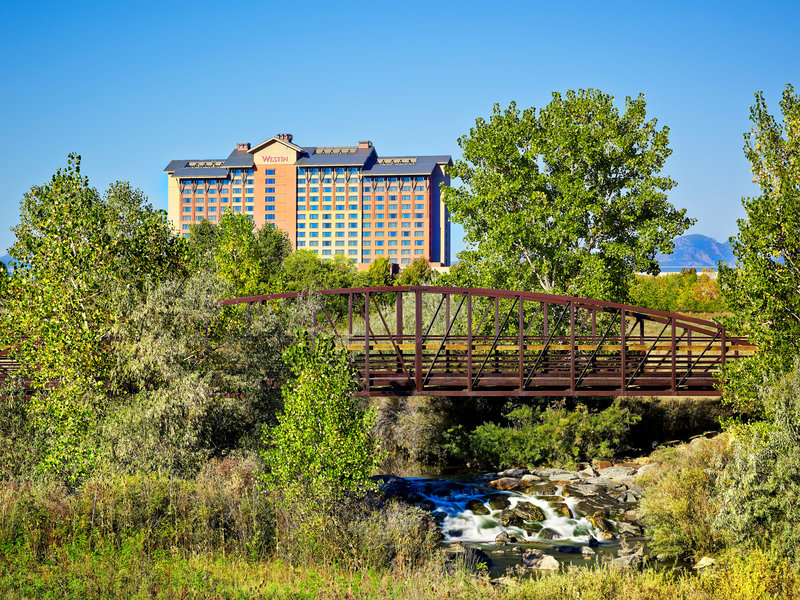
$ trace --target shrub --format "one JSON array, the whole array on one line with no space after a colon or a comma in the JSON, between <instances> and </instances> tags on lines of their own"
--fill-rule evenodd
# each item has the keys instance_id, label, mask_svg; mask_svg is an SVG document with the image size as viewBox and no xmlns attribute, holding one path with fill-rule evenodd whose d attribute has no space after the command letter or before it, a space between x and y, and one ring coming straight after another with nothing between
<instances>
[{"instance_id":1,"label":"shrub","mask_svg":"<svg viewBox=\"0 0 800 600\"><path fill-rule=\"evenodd\" d=\"M493 423L483 423L467 434L460 426L451 429L447 447L453 455L466 461L472 466L486 468L502 468L512 466L546 464L574 465L577 461L610 457L621 445L630 428L640 418L617 401L602 411L593 411L581 403L572 411L561 405L554 405L544 408L526 405L513 408L505 415L511 426L504 426Z\"/></svg>"},{"instance_id":2,"label":"shrub","mask_svg":"<svg viewBox=\"0 0 800 600\"><path fill-rule=\"evenodd\" d=\"M657 552L673 557L701 556L718 550L724 546L724 538L712 527L716 516L716 507L713 500L717 482L717 475L728 456L728 439L725 434L712 439L698 438L690 444L678 447L661 449L651 456L659 465L651 469L641 480L644 490L641 506L644 521L652 538L651 547Z\"/></svg>"},{"instance_id":3,"label":"shrub","mask_svg":"<svg viewBox=\"0 0 800 600\"><path fill-rule=\"evenodd\" d=\"M735 542L743 544L767 544L780 554L800 562L800 424L800 361L796 361L791 371L772 385L763 387L759 393L759 400L770 420L750 425L732 428L734 441L732 460L720 477L719 494L720 511L716 523L717 529L728 533Z\"/></svg>"}]
</instances>

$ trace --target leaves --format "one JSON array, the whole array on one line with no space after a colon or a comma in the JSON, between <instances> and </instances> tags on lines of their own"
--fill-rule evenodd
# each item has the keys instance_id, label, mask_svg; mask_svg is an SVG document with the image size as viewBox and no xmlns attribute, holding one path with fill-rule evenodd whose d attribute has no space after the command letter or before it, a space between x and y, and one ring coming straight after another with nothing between
<instances>
[{"instance_id":1,"label":"leaves","mask_svg":"<svg viewBox=\"0 0 800 600\"><path fill-rule=\"evenodd\" d=\"M628 282L634 271L657 273L655 253L672 251L672 240L694 222L666 201L666 193L676 182L659 174L669 153L667 128L658 129L656 119L646 120L644 97L626 98L624 115L613 106L613 97L592 89L553 94L552 103L537 112L533 107L520 112L514 102L504 111L497 104L488 122L479 118L469 134L458 139L464 156L448 171L465 185L442 189L453 220L463 224L470 250L458 256L462 266L457 274L465 275L471 285L579 294L603 299L626 300Z\"/></svg>"}]
</instances>

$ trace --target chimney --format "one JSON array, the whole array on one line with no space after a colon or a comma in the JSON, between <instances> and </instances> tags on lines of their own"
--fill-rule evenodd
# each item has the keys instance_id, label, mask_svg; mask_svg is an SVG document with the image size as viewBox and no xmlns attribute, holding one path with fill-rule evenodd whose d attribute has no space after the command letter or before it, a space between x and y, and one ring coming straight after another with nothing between
<instances>
[{"instance_id":1,"label":"chimney","mask_svg":"<svg viewBox=\"0 0 800 600\"><path fill-rule=\"evenodd\" d=\"M372 147L372 142L367 140L363 140L358 142L358 148L361 149L367 149Z\"/></svg>"},{"instance_id":2,"label":"chimney","mask_svg":"<svg viewBox=\"0 0 800 600\"><path fill-rule=\"evenodd\" d=\"M293 136L292 134L288 133L279 133L274 137L276 137L280 140L290 143L292 142Z\"/></svg>"},{"instance_id":3,"label":"chimney","mask_svg":"<svg viewBox=\"0 0 800 600\"><path fill-rule=\"evenodd\" d=\"M237 143L236 149L239 151L249 151L251 147L250 143L248 142L246 143Z\"/></svg>"}]
</instances>

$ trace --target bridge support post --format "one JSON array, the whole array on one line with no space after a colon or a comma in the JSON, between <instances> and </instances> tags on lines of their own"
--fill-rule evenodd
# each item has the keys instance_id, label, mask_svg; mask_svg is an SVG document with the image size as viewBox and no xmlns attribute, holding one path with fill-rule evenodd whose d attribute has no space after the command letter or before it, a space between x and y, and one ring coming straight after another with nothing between
<instances>
[{"instance_id":1,"label":"bridge support post","mask_svg":"<svg viewBox=\"0 0 800 600\"><path fill-rule=\"evenodd\" d=\"M415 292L415 315L416 319L415 344L415 386L417 394L422 392L422 354L423 350L422 337L422 292L418 288Z\"/></svg>"},{"instance_id":2,"label":"bridge support post","mask_svg":"<svg viewBox=\"0 0 800 600\"><path fill-rule=\"evenodd\" d=\"M673 395L677 395L677 350L676 327L676 320L674 316L671 319L671 391Z\"/></svg>"},{"instance_id":3,"label":"bridge support post","mask_svg":"<svg viewBox=\"0 0 800 600\"><path fill-rule=\"evenodd\" d=\"M365 304L364 308L365 324L365 389L369 394L370 388L370 363L369 359L370 353L370 325L369 327L370 319L370 301L369 292L365 292Z\"/></svg>"},{"instance_id":4,"label":"bridge support post","mask_svg":"<svg viewBox=\"0 0 800 600\"><path fill-rule=\"evenodd\" d=\"M473 378L472 371L473 373L472 356L472 293L467 291L467 373L467 392L473 392Z\"/></svg>"},{"instance_id":5,"label":"bridge support post","mask_svg":"<svg viewBox=\"0 0 800 600\"><path fill-rule=\"evenodd\" d=\"M575 302L570 300L570 391L573 396L575 392L576 371L575 367L576 363L575 325Z\"/></svg>"},{"instance_id":6,"label":"bridge support post","mask_svg":"<svg viewBox=\"0 0 800 600\"><path fill-rule=\"evenodd\" d=\"M524 309L524 300L521 294L518 297L518 333L519 355L519 391L522 392L524 388Z\"/></svg>"},{"instance_id":7,"label":"bridge support post","mask_svg":"<svg viewBox=\"0 0 800 600\"><path fill-rule=\"evenodd\" d=\"M621 336L620 341L621 373L620 371L621 380L620 385L622 394L625 394L627 380L626 375L626 310L623 308L620 313L621 317Z\"/></svg>"}]
</instances>

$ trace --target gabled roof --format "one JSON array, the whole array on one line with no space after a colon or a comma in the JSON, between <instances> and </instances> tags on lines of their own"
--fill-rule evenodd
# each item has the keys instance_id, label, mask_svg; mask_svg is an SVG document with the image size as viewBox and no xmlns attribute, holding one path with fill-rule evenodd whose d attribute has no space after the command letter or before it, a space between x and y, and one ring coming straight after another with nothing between
<instances>
[{"instance_id":1,"label":"gabled roof","mask_svg":"<svg viewBox=\"0 0 800 600\"><path fill-rule=\"evenodd\" d=\"M430 175L437 165L447 165L452 164L452 158L448 155L433 155L431 156L412 156L390 157L380 157L371 163L362 170L362 175L367 176L387 176L392 175L403 176Z\"/></svg>"},{"instance_id":2,"label":"gabled roof","mask_svg":"<svg viewBox=\"0 0 800 600\"><path fill-rule=\"evenodd\" d=\"M230 168L248 168L254 166L254 156L249 151L245 150L235 149L224 162L223 166Z\"/></svg>"},{"instance_id":3,"label":"gabled roof","mask_svg":"<svg viewBox=\"0 0 800 600\"><path fill-rule=\"evenodd\" d=\"M248 151L249 153L254 154L262 149L269 144L273 142L278 142L298 152L302 152L304 149L292 143L282 139L276 136L274 136L256 146L255 146Z\"/></svg>"},{"instance_id":4,"label":"gabled roof","mask_svg":"<svg viewBox=\"0 0 800 600\"><path fill-rule=\"evenodd\" d=\"M307 156L299 157L296 163L297 167L319 167L323 166L340 167L363 167L375 155L375 151L374 147L362 148L355 146L342 146L338 147L307 147L303 148Z\"/></svg>"}]
</instances>

